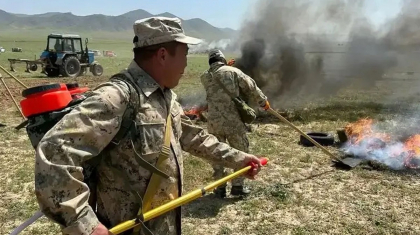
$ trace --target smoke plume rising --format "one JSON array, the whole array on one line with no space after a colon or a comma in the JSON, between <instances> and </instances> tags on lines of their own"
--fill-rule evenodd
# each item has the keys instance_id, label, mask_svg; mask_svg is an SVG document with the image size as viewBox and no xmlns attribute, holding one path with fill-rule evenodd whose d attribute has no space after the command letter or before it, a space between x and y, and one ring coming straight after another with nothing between
<instances>
[{"instance_id":1,"label":"smoke plume rising","mask_svg":"<svg viewBox=\"0 0 420 235\"><path fill-rule=\"evenodd\" d=\"M188 110L195 107L203 107L207 105L206 98L206 93L204 90L200 90L198 91L192 92L185 94L186 93L182 93L182 95L178 97L178 101L185 110Z\"/></svg>"},{"instance_id":2,"label":"smoke plume rising","mask_svg":"<svg viewBox=\"0 0 420 235\"><path fill-rule=\"evenodd\" d=\"M232 41L231 39L220 39L222 40L212 41L210 42L204 41L201 43L197 45L190 45L189 48L189 53L193 54L202 53L208 53L209 50L215 48L221 49L221 50L225 51L230 48Z\"/></svg>"},{"instance_id":3,"label":"smoke plume rising","mask_svg":"<svg viewBox=\"0 0 420 235\"><path fill-rule=\"evenodd\" d=\"M236 66L255 80L257 84L269 98L275 108L299 108L310 101L335 95L343 88L351 86L359 90L370 90L376 87L378 80L383 79L385 74L395 72L412 72L420 58L417 52L420 41L420 1L410 0L402 0L399 14L388 20L379 27L371 22L369 17L373 12L366 12L367 0L258 0L242 26L236 45L240 48L241 55L236 60ZM368 136L358 144L346 143L342 150L354 155L372 160L377 160L395 169L402 169L414 164L420 167L420 160L412 162L413 159L420 159L420 127L419 106L407 108L410 112L402 113L391 122L372 125L372 136ZM405 85L397 83L392 92L384 101L396 102L396 98L413 97L418 94L418 90L409 91L400 88ZM377 134L385 133L390 136L390 140L378 139ZM411 68L406 68L407 64L411 64Z\"/></svg>"},{"instance_id":4,"label":"smoke plume rising","mask_svg":"<svg viewBox=\"0 0 420 235\"><path fill-rule=\"evenodd\" d=\"M249 14L240 31L240 40L236 42L241 51L241 56L236 59L236 66L253 78L271 100L273 104L283 108L290 106L295 107L315 98L321 98L336 94L340 89L351 85L364 89L369 89L375 86L375 82L383 76L386 71L398 66L398 56L404 51L409 51L420 42L418 30L420 21L415 9L419 4L413 1L405 1L400 15L386 23L387 27L376 28L369 20L364 10L366 0L326 0L318 1L296 0L259 0L254 7L255 11Z\"/></svg>"}]
</instances>

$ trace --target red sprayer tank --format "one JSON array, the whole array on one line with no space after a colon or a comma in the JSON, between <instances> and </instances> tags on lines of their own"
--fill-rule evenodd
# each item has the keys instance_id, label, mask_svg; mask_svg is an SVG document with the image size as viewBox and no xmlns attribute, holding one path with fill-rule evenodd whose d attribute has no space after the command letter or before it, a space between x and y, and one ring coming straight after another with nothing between
<instances>
[{"instance_id":1,"label":"red sprayer tank","mask_svg":"<svg viewBox=\"0 0 420 235\"><path fill-rule=\"evenodd\" d=\"M76 95L80 94L88 90L88 88L79 88L78 84L72 84L57 83L53 84L44 85L33 87L26 89L21 93L24 98L20 103L22 110L23 114L28 118L28 117L48 112L60 110L64 108L74 99ZM69 90L68 85L70 88Z\"/></svg>"},{"instance_id":2,"label":"red sprayer tank","mask_svg":"<svg viewBox=\"0 0 420 235\"><path fill-rule=\"evenodd\" d=\"M81 94L89 90L89 88L87 87L79 87L79 84L77 83L70 83L66 84L67 88L72 96L79 94Z\"/></svg>"}]
</instances>

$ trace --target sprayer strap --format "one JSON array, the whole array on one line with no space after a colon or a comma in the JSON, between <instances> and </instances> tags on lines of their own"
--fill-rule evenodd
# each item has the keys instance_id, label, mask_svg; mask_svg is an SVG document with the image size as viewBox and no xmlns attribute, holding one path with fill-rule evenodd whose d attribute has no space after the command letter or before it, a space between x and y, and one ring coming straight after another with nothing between
<instances>
[{"instance_id":1,"label":"sprayer strap","mask_svg":"<svg viewBox=\"0 0 420 235\"><path fill-rule=\"evenodd\" d=\"M227 94L233 99L237 98L236 97L235 95L228 91L228 90L220 80L221 79L215 79L216 81ZM212 79L216 78L214 77L212 72L209 71L210 76L211 74Z\"/></svg>"},{"instance_id":2,"label":"sprayer strap","mask_svg":"<svg viewBox=\"0 0 420 235\"><path fill-rule=\"evenodd\" d=\"M169 158L170 150L171 129L172 123L171 114L169 114L167 118L165 134L164 140L164 144L160 153L159 156L156 166L159 170L160 169L163 162ZM158 175L154 174L151 177L150 181L146 190L143 200L144 205L143 206L143 213L148 212L146 211L150 210L151 204L152 201L155 193L160 183L160 178Z\"/></svg>"},{"instance_id":3,"label":"sprayer strap","mask_svg":"<svg viewBox=\"0 0 420 235\"><path fill-rule=\"evenodd\" d=\"M157 174L153 173L150 180L143 198L143 204L140 208L137 215L140 219L143 215L143 214L150 210L152 201L157 191L160 184L161 177ZM162 170L162 163L169 158L170 152L170 143L172 132L172 120L171 115L169 112L166 122L164 141L156 166L157 169ZM134 234L138 234L140 230L141 226L138 226L133 229Z\"/></svg>"},{"instance_id":4,"label":"sprayer strap","mask_svg":"<svg viewBox=\"0 0 420 235\"><path fill-rule=\"evenodd\" d=\"M139 98L139 93L136 87L130 80L130 79L123 74L117 74L112 77L112 79L113 79L126 83L129 89L129 103L127 108L123 115L122 121L120 129L114 137L111 142L115 145L119 145L121 140L127 135L130 130L131 127L133 122L136 118L136 116L138 111L140 96Z\"/></svg>"}]
</instances>

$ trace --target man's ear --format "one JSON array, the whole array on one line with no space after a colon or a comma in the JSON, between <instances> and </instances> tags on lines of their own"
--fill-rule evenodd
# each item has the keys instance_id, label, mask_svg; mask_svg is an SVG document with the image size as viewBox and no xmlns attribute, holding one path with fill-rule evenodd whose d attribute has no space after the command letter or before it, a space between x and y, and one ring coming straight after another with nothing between
<instances>
[{"instance_id":1,"label":"man's ear","mask_svg":"<svg viewBox=\"0 0 420 235\"><path fill-rule=\"evenodd\" d=\"M158 49L157 53L157 57L160 64L164 64L167 59L167 52L165 48L163 47L162 47Z\"/></svg>"}]
</instances>

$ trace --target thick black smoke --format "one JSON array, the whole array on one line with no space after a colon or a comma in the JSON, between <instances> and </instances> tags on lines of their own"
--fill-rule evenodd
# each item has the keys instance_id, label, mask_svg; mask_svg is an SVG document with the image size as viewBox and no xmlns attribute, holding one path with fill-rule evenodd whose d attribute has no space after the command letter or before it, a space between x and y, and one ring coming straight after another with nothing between
<instances>
[{"instance_id":1,"label":"thick black smoke","mask_svg":"<svg viewBox=\"0 0 420 235\"><path fill-rule=\"evenodd\" d=\"M253 78L270 99L274 105L282 108L303 104L312 99L325 97L336 94L339 90L351 85L357 86L362 89L369 89L373 87L378 79L382 78L386 71L397 66L401 54L419 44L420 17L412 10L414 5L420 5L412 1L405 1L400 15L386 24L387 28L376 29L364 14L365 0L323 0L317 1L295 0L259 0L255 6L255 12L249 14L241 29L238 44L242 55L236 59L236 66Z\"/></svg>"}]
</instances>

